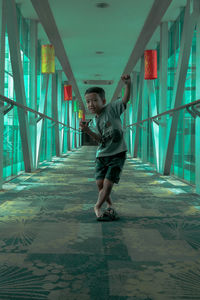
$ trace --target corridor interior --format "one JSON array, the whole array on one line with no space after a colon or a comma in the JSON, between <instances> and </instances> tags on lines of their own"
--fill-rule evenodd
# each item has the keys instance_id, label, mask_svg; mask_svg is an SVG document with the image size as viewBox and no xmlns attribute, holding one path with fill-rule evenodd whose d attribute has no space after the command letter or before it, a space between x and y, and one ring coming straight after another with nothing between
<instances>
[{"instance_id":1,"label":"corridor interior","mask_svg":"<svg viewBox=\"0 0 200 300\"><path fill-rule=\"evenodd\" d=\"M98 196L98 192L95 179L95 164L96 146L84 146L76 150L71 151L61 157L54 158L53 162L46 162L40 165L39 169L33 173L24 173L3 185L4 190L0 192L0 299L31 299L96 300L117 299L147 300L200 299L200 197L194 191L193 187L171 176L162 176L156 173L151 166L141 163L139 159L133 159L127 152L127 158L119 184L114 186L111 195L115 207L121 220L110 222L97 222L93 208Z\"/></svg>"}]
</instances>

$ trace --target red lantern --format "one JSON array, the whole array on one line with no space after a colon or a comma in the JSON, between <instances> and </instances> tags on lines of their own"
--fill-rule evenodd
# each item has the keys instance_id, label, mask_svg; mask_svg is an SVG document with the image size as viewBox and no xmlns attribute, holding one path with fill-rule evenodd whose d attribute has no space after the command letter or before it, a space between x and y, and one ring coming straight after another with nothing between
<instances>
[{"instance_id":1,"label":"red lantern","mask_svg":"<svg viewBox=\"0 0 200 300\"><path fill-rule=\"evenodd\" d=\"M145 69L145 74L144 78L148 80L156 79L157 77L157 50L146 50L144 51Z\"/></svg>"},{"instance_id":2,"label":"red lantern","mask_svg":"<svg viewBox=\"0 0 200 300\"><path fill-rule=\"evenodd\" d=\"M72 100L72 86L70 85L64 85L64 99L65 101Z\"/></svg>"},{"instance_id":3,"label":"red lantern","mask_svg":"<svg viewBox=\"0 0 200 300\"><path fill-rule=\"evenodd\" d=\"M83 113L82 121L85 121L85 114Z\"/></svg>"}]
</instances>

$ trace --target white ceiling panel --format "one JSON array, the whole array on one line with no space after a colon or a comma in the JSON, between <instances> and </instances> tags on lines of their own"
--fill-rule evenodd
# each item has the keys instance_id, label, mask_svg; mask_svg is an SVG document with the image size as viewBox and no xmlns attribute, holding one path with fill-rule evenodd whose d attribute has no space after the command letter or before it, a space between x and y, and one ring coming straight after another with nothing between
<instances>
[{"instance_id":1,"label":"white ceiling panel","mask_svg":"<svg viewBox=\"0 0 200 300\"><path fill-rule=\"evenodd\" d=\"M106 3L108 7L102 8L96 7L101 1L91 0L48 0L60 36L78 88L82 99L85 105L84 93L87 88L94 85L84 84L84 80L95 80L112 81L114 84L104 85L98 85L105 89L107 103L112 98L122 74L133 50L150 11L154 3L154 0L108 0L101 3ZM175 20L180 12L180 9L186 5L186 0L173 0L163 17L162 21L171 21ZM16 3L19 3L21 12L24 17L34 19L38 19L38 16L30 0L17 0ZM154 48L159 40L159 27L154 33L147 46ZM47 35L42 27L42 19L38 28L39 32L38 36L44 43L48 42ZM96 54L97 50L103 52L102 54ZM140 65L138 61L136 68ZM166 0L159 0L161 2Z\"/></svg>"}]
</instances>

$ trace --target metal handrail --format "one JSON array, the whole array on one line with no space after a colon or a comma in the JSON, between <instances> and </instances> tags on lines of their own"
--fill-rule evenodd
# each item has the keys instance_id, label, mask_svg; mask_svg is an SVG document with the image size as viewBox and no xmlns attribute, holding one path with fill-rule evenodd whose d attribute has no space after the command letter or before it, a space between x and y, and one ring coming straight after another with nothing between
<instances>
[{"instance_id":1,"label":"metal handrail","mask_svg":"<svg viewBox=\"0 0 200 300\"><path fill-rule=\"evenodd\" d=\"M43 119L46 118L58 124L60 124L64 126L65 127L70 128L76 131L81 132L82 132L81 130L77 129L76 129L61 122L57 121L50 117L44 114L34 110L21 104L14 101L2 95L0 95L0 101L3 101L21 108L27 111L29 111L38 115ZM200 104L200 99L199 99L188 104L180 106L176 108L172 109L169 110L152 117L145 119L129 125L124 128L127 128L133 126L138 125L145 122L146 121L152 120L158 118L159 118L164 115L169 114L176 111L193 106Z\"/></svg>"},{"instance_id":2,"label":"metal handrail","mask_svg":"<svg viewBox=\"0 0 200 300\"><path fill-rule=\"evenodd\" d=\"M167 114L170 114L171 113L182 109L185 108L196 105L199 103L200 105L200 99L195 101L194 101L188 104L180 106L176 108L172 109L169 110L164 112L152 117L145 119L129 125L124 128L127 128L131 126L139 125L140 123L144 123L146 121L155 119Z\"/></svg>"},{"instance_id":3,"label":"metal handrail","mask_svg":"<svg viewBox=\"0 0 200 300\"><path fill-rule=\"evenodd\" d=\"M43 119L45 118L50 120L58 124L60 124L64 126L65 127L70 128L76 131L81 132L81 130L77 129L74 128L63 123L53 119L53 118L50 117L46 115L28 107L14 101L9 98L6 97L2 95L0 95L0 101L6 102L12 105L14 105L23 109L26 111L29 111L38 115Z\"/></svg>"}]
</instances>

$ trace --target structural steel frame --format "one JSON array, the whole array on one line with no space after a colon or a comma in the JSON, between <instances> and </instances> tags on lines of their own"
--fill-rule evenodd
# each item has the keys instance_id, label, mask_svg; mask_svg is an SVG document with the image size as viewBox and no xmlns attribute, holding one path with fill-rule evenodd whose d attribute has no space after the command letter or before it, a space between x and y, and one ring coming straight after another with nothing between
<instances>
[{"instance_id":1,"label":"structural steel frame","mask_svg":"<svg viewBox=\"0 0 200 300\"><path fill-rule=\"evenodd\" d=\"M0 94L3 94L4 92L4 79L5 75L4 71L5 67L5 28L6 24L5 13L5 5L4 0L0 0L0 38L0 62L1 60L0 68ZM5 110L4 103L0 102L0 141L3 141L4 123L4 112ZM3 179L3 142L1 142L0 145L0 189L2 189Z\"/></svg>"}]
</instances>

